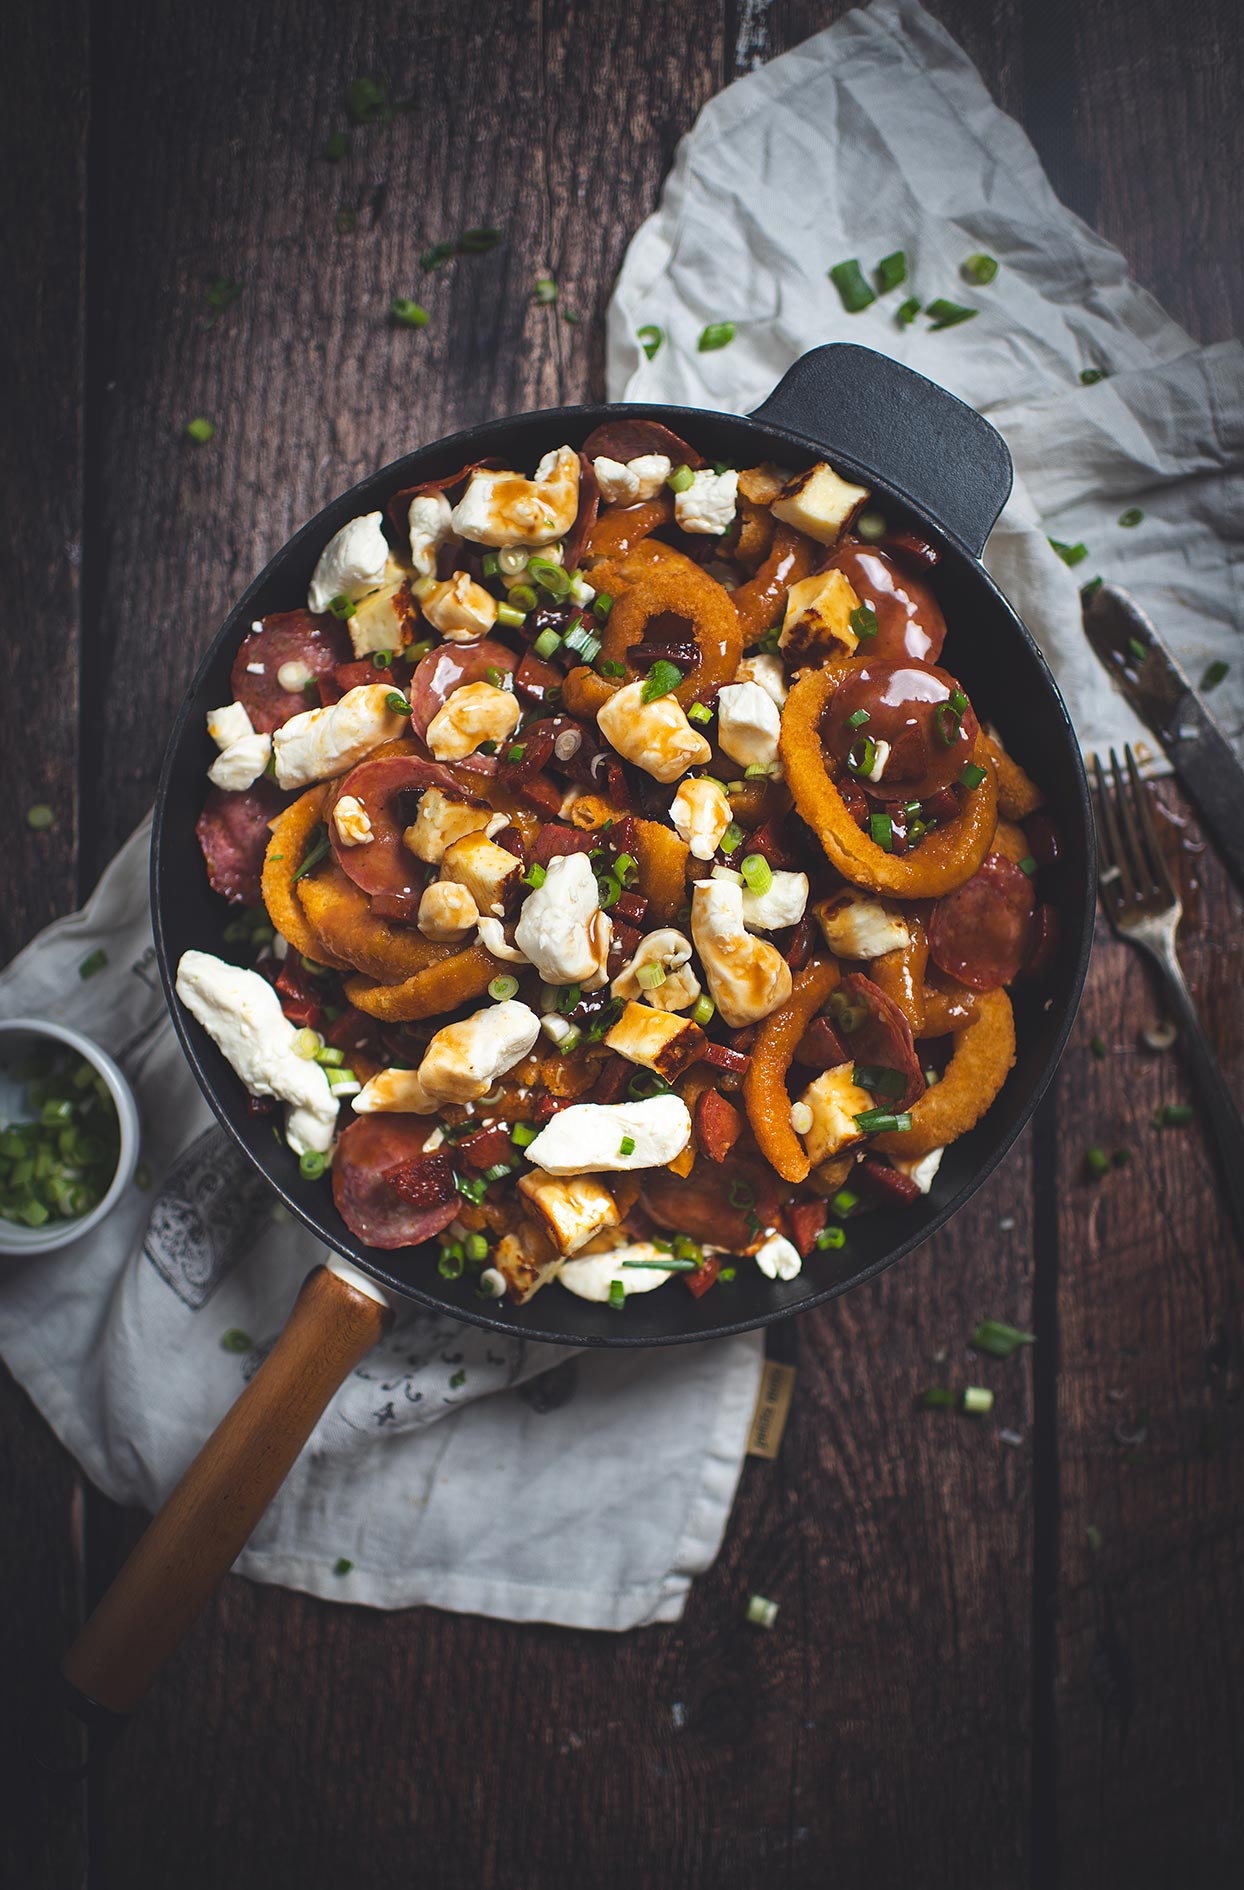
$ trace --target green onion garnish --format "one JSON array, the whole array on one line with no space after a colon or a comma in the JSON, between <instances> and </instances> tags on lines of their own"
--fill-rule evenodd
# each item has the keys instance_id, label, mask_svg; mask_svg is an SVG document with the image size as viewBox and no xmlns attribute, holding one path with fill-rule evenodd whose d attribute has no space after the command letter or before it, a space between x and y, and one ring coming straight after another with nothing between
<instances>
[{"instance_id":1,"label":"green onion garnish","mask_svg":"<svg viewBox=\"0 0 1244 1890\"><path fill-rule=\"evenodd\" d=\"M390 304L390 314L398 324L409 327L422 328L427 326L430 318L428 312L420 305L409 298L401 297L392 297Z\"/></svg>"},{"instance_id":2,"label":"green onion garnish","mask_svg":"<svg viewBox=\"0 0 1244 1890\"><path fill-rule=\"evenodd\" d=\"M847 727L854 730L861 727L871 719L868 711L860 708L847 718Z\"/></svg>"},{"instance_id":3,"label":"green onion garnish","mask_svg":"<svg viewBox=\"0 0 1244 1890\"><path fill-rule=\"evenodd\" d=\"M323 1154L314 1150L306 1150L299 1156L299 1167L301 1175L307 1179L317 1179L323 1175L325 1168L325 1158Z\"/></svg>"},{"instance_id":4,"label":"green onion garnish","mask_svg":"<svg viewBox=\"0 0 1244 1890\"><path fill-rule=\"evenodd\" d=\"M1080 370L1079 379L1082 384L1087 386L1095 384L1108 377L1107 371L1094 367L1090 367Z\"/></svg>"},{"instance_id":5,"label":"green onion garnish","mask_svg":"<svg viewBox=\"0 0 1244 1890\"><path fill-rule=\"evenodd\" d=\"M1090 1042L1090 1048L1094 1057L1099 1060L1104 1060L1107 1055L1107 1046L1103 1038L1099 1035L1094 1035Z\"/></svg>"},{"instance_id":6,"label":"green onion garnish","mask_svg":"<svg viewBox=\"0 0 1244 1890\"><path fill-rule=\"evenodd\" d=\"M757 895L762 895L769 891L773 882L772 868L767 860L761 854L752 854L745 857L739 865L747 889Z\"/></svg>"},{"instance_id":7,"label":"green onion garnish","mask_svg":"<svg viewBox=\"0 0 1244 1890\"><path fill-rule=\"evenodd\" d=\"M185 430L188 438L196 444L205 444L211 441L215 434L216 426L209 420L201 416L192 419L187 425Z\"/></svg>"},{"instance_id":8,"label":"green onion garnish","mask_svg":"<svg viewBox=\"0 0 1244 1890\"><path fill-rule=\"evenodd\" d=\"M1194 1110L1189 1104L1167 1104L1160 1107L1151 1118L1153 1127L1187 1127L1194 1121Z\"/></svg>"},{"instance_id":9,"label":"green onion garnish","mask_svg":"<svg viewBox=\"0 0 1244 1890\"><path fill-rule=\"evenodd\" d=\"M509 603L499 603L497 607L496 621L503 626L515 628L520 627L525 621L525 613L519 610Z\"/></svg>"},{"instance_id":10,"label":"green onion garnish","mask_svg":"<svg viewBox=\"0 0 1244 1890\"><path fill-rule=\"evenodd\" d=\"M323 148L322 156L327 160L334 162L342 160L347 154L350 148L350 138L348 133L338 130L328 135Z\"/></svg>"},{"instance_id":11,"label":"green onion garnish","mask_svg":"<svg viewBox=\"0 0 1244 1890\"><path fill-rule=\"evenodd\" d=\"M872 813L869 820L869 832L873 843L887 853L893 852L893 833L891 816L883 813Z\"/></svg>"},{"instance_id":12,"label":"green onion garnish","mask_svg":"<svg viewBox=\"0 0 1244 1890\"><path fill-rule=\"evenodd\" d=\"M747 1603L745 1619L751 1624L769 1630L774 1626L779 1610L778 1604L767 1598L757 1594L750 1597Z\"/></svg>"},{"instance_id":13,"label":"green onion garnish","mask_svg":"<svg viewBox=\"0 0 1244 1890\"><path fill-rule=\"evenodd\" d=\"M849 614L849 626L860 640L869 640L877 634L879 626L877 616L870 606L861 604Z\"/></svg>"},{"instance_id":14,"label":"green onion garnish","mask_svg":"<svg viewBox=\"0 0 1244 1890\"><path fill-rule=\"evenodd\" d=\"M876 268L877 291L883 295L901 284L907 279L907 260L905 252L901 250L892 253L881 259Z\"/></svg>"},{"instance_id":15,"label":"green onion garnish","mask_svg":"<svg viewBox=\"0 0 1244 1890\"><path fill-rule=\"evenodd\" d=\"M876 297L856 259L848 259L831 267L828 274L838 292L844 310L849 313L859 313L875 301Z\"/></svg>"},{"instance_id":16,"label":"green onion garnish","mask_svg":"<svg viewBox=\"0 0 1244 1890\"><path fill-rule=\"evenodd\" d=\"M985 769L978 764L968 763L961 772L959 778L960 783L970 790L976 789L985 778Z\"/></svg>"},{"instance_id":17,"label":"green onion garnish","mask_svg":"<svg viewBox=\"0 0 1244 1890\"><path fill-rule=\"evenodd\" d=\"M861 777L870 777L876 763L877 753L876 744L871 737L862 737L852 744L847 756L847 766L852 773Z\"/></svg>"},{"instance_id":18,"label":"green onion garnish","mask_svg":"<svg viewBox=\"0 0 1244 1890\"><path fill-rule=\"evenodd\" d=\"M54 825L55 816L52 808L46 804L38 803L30 806L26 812L26 823L31 830L38 831L46 831Z\"/></svg>"},{"instance_id":19,"label":"green onion garnish","mask_svg":"<svg viewBox=\"0 0 1244 1890\"><path fill-rule=\"evenodd\" d=\"M1050 538L1048 541L1051 547L1067 566L1073 567L1083 561L1088 556L1088 547L1081 542L1072 545Z\"/></svg>"},{"instance_id":20,"label":"green onion garnish","mask_svg":"<svg viewBox=\"0 0 1244 1890\"><path fill-rule=\"evenodd\" d=\"M437 1262L437 1271L441 1277L452 1280L461 1277L464 1270L465 1257L462 1244L456 1241L442 1245Z\"/></svg>"},{"instance_id":21,"label":"green onion garnish","mask_svg":"<svg viewBox=\"0 0 1244 1890\"><path fill-rule=\"evenodd\" d=\"M357 610L357 604L343 592L329 600L328 611L341 621L346 621L353 617Z\"/></svg>"},{"instance_id":22,"label":"green onion garnish","mask_svg":"<svg viewBox=\"0 0 1244 1890\"><path fill-rule=\"evenodd\" d=\"M532 301L541 306L547 306L556 302L558 294L557 283L551 278L542 278L535 281Z\"/></svg>"},{"instance_id":23,"label":"green onion garnish","mask_svg":"<svg viewBox=\"0 0 1244 1890\"><path fill-rule=\"evenodd\" d=\"M713 710L706 704L699 702L693 702L686 711L688 718L693 724L706 725L712 720Z\"/></svg>"},{"instance_id":24,"label":"green onion garnish","mask_svg":"<svg viewBox=\"0 0 1244 1890\"><path fill-rule=\"evenodd\" d=\"M1230 665L1226 660L1216 659L1207 666L1201 678L1199 687L1204 691L1217 687L1229 672Z\"/></svg>"},{"instance_id":25,"label":"green onion garnish","mask_svg":"<svg viewBox=\"0 0 1244 1890\"><path fill-rule=\"evenodd\" d=\"M983 252L977 252L967 257L961 269L965 279L975 284L986 285L993 281L998 273L999 265L995 258Z\"/></svg>"},{"instance_id":26,"label":"green onion garnish","mask_svg":"<svg viewBox=\"0 0 1244 1890\"><path fill-rule=\"evenodd\" d=\"M1142 509L1137 507L1133 507L1125 510L1118 518L1118 526L1125 528L1132 528L1139 525L1143 520L1145 515Z\"/></svg>"},{"instance_id":27,"label":"green onion garnish","mask_svg":"<svg viewBox=\"0 0 1244 1890\"><path fill-rule=\"evenodd\" d=\"M456 253L456 245L451 240L441 240L423 253L420 259L420 266L425 270L432 270L451 260Z\"/></svg>"},{"instance_id":28,"label":"green onion garnish","mask_svg":"<svg viewBox=\"0 0 1244 1890\"><path fill-rule=\"evenodd\" d=\"M693 482L694 475L691 468L684 464L673 469L667 479L666 484L671 491L678 493L689 489Z\"/></svg>"},{"instance_id":29,"label":"green onion garnish","mask_svg":"<svg viewBox=\"0 0 1244 1890\"><path fill-rule=\"evenodd\" d=\"M823 1228L816 1236L815 1244L819 1250L836 1250L844 1247L846 1239L845 1230L839 1225Z\"/></svg>"},{"instance_id":30,"label":"green onion garnish","mask_svg":"<svg viewBox=\"0 0 1244 1890\"><path fill-rule=\"evenodd\" d=\"M921 305L918 298L912 297L904 301L896 311L896 319L900 326L910 326L921 311Z\"/></svg>"},{"instance_id":31,"label":"green onion garnish","mask_svg":"<svg viewBox=\"0 0 1244 1890\"><path fill-rule=\"evenodd\" d=\"M379 670L387 669L392 666L394 654L391 650L378 650L371 654L372 666Z\"/></svg>"},{"instance_id":32,"label":"green onion garnish","mask_svg":"<svg viewBox=\"0 0 1244 1890\"><path fill-rule=\"evenodd\" d=\"M394 690L386 693L385 702L386 708L393 713L405 717L410 717L412 713L412 705L406 696L398 691Z\"/></svg>"},{"instance_id":33,"label":"green onion garnish","mask_svg":"<svg viewBox=\"0 0 1244 1890\"><path fill-rule=\"evenodd\" d=\"M634 1137L625 1134L620 1140L618 1152L619 1156L625 1158L633 1154L636 1146Z\"/></svg>"},{"instance_id":34,"label":"green onion garnish","mask_svg":"<svg viewBox=\"0 0 1244 1890\"><path fill-rule=\"evenodd\" d=\"M636 971L637 982L645 990L657 989L666 982L667 976L664 966L658 961L653 960L641 964Z\"/></svg>"},{"instance_id":35,"label":"green onion garnish","mask_svg":"<svg viewBox=\"0 0 1244 1890\"><path fill-rule=\"evenodd\" d=\"M512 974L499 974L490 981L487 987L488 994L495 1002L503 1002L513 998L519 989L518 980Z\"/></svg>"},{"instance_id":36,"label":"green onion garnish","mask_svg":"<svg viewBox=\"0 0 1244 1890\"><path fill-rule=\"evenodd\" d=\"M854 1119L858 1128L865 1134L894 1132L905 1133L911 1130L911 1117L909 1112L895 1112L878 1109L874 1109L858 1113Z\"/></svg>"},{"instance_id":37,"label":"green onion garnish","mask_svg":"<svg viewBox=\"0 0 1244 1890\"><path fill-rule=\"evenodd\" d=\"M86 956L79 965L78 970L80 979L85 981L96 975L105 968L109 961L107 952L102 948L97 948Z\"/></svg>"},{"instance_id":38,"label":"green onion garnish","mask_svg":"<svg viewBox=\"0 0 1244 1890\"><path fill-rule=\"evenodd\" d=\"M719 844L721 851L728 856L733 854L744 839L743 829L737 823L732 821L725 831Z\"/></svg>"},{"instance_id":39,"label":"green onion garnish","mask_svg":"<svg viewBox=\"0 0 1244 1890\"><path fill-rule=\"evenodd\" d=\"M625 1302L625 1289L622 1281L616 1279L610 1282L608 1304L612 1310L623 1310Z\"/></svg>"},{"instance_id":40,"label":"green onion garnish","mask_svg":"<svg viewBox=\"0 0 1244 1890\"><path fill-rule=\"evenodd\" d=\"M701 995L697 1000L692 1012L692 1021L700 1027L705 1028L711 1020L715 1012L716 1007L714 1001L706 995Z\"/></svg>"},{"instance_id":41,"label":"green onion garnish","mask_svg":"<svg viewBox=\"0 0 1244 1890\"><path fill-rule=\"evenodd\" d=\"M331 843L326 825L321 821L312 829L302 861L292 877L295 883L322 861L330 851Z\"/></svg>"},{"instance_id":42,"label":"green onion garnish","mask_svg":"<svg viewBox=\"0 0 1244 1890\"><path fill-rule=\"evenodd\" d=\"M907 1086L907 1078L903 1073L887 1066L875 1066L856 1064L853 1069L852 1080L856 1086L873 1094L894 1097L901 1095Z\"/></svg>"},{"instance_id":43,"label":"green onion garnish","mask_svg":"<svg viewBox=\"0 0 1244 1890\"><path fill-rule=\"evenodd\" d=\"M961 305L944 298L938 298L927 305L925 312L931 319L931 330L939 330L953 326L973 318L979 312L975 309Z\"/></svg>"},{"instance_id":44,"label":"green onion garnish","mask_svg":"<svg viewBox=\"0 0 1244 1890\"><path fill-rule=\"evenodd\" d=\"M465 1370L460 1368L453 1374L448 1382L450 1389L459 1389L466 1383L466 1374Z\"/></svg>"},{"instance_id":45,"label":"green onion garnish","mask_svg":"<svg viewBox=\"0 0 1244 1890\"><path fill-rule=\"evenodd\" d=\"M974 1349L1000 1359L1007 1359L1022 1347L1037 1343L1035 1335L1000 1321L986 1319L979 1324L969 1340L969 1345Z\"/></svg>"},{"instance_id":46,"label":"green onion garnish","mask_svg":"<svg viewBox=\"0 0 1244 1890\"><path fill-rule=\"evenodd\" d=\"M545 867L537 862L533 862L525 871L522 876L524 882L535 890L544 884L547 875Z\"/></svg>"},{"instance_id":47,"label":"green onion garnish","mask_svg":"<svg viewBox=\"0 0 1244 1890\"><path fill-rule=\"evenodd\" d=\"M512 606L527 612L536 608L538 601L537 593L530 585L518 584L509 588L508 599Z\"/></svg>"},{"instance_id":48,"label":"green onion garnish","mask_svg":"<svg viewBox=\"0 0 1244 1890\"><path fill-rule=\"evenodd\" d=\"M241 1328L229 1328L222 1334L219 1342L222 1349L229 1353L238 1354L250 1351L253 1347L254 1342L250 1335Z\"/></svg>"},{"instance_id":49,"label":"green onion garnish","mask_svg":"<svg viewBox=\"0 0 1244 1890\"><path fill-rule=\"evenodd\" d=\"M526 753L526 743L515 743L508 748L506 759L512 763L521 761Z\"/></svg>"},{"instance_id":50,"label":"green onion garnish","mask_svg":"<svg viewBox=\"0 0 1244 1890\"><path fill-rule=\"evenodd\" d=\"M641 701L646 704L671 693L680 685L684 678L684 673L676 664L660 658L652 667L641 688Z\"/></svg>"},{"instance_id":51,"label":"green onion garnish","mask_svg":"<svg viewBox=\"0 0 1244 1890\"><path fill-rule=\"evenodd\" d=\"M994 1406L994 1394L992 1390L984 1387L969 1386L964 1389L962 1396L962 1409L966 1414L981 1415L989 1413Z\"/></svg>"},{"instance_id":52,"label":"green onion garnish","mask_svg":"<svg viewBox=\"0 0 1244 1890\"><path fill-rule=\"evenodd\" d=\"M1141 640L1135 637L1129 637L1127 646L1129 653L1138 662L1144 662L1148 654L1146 646Z\"/></svg>"},{"instance_id":53,"label":"green onion garnish","mask_svg":"<svg viewBox=\"0 0 1244 1890\"><path fill-rule=\"evenodd\" d=\"M1110 1164L1109 1157L1100 1146L1091 1146L1085 1151L1084 1164L1087 1175L1093 1179L1101 1179L1109 1170Z\"/></svg>"},{"instance_id":54,"label":"green onion garnish","mask_svg":"<svg viewBox=\"0 0 1244 1890\"><path fill-rule=\"evenodd\" d=\"M664 341L664 331L655 324L646 324L637 330L637 338L647 358L652 361Z\"/></svg>"},{"instance_id":55,"label":"green onion garnish","mask_svg":"<svg viewBox=\"0 0 1244 1890\"><path fill-rule=\"evenodd\" d=\"M697 351L702 352L717 351L729 345L735 337L736 325L731 320L708 324L702 331L697 344Z\"/></svg>"},{"instance_id":56,"label":"green onion garnish","mask_svg":"<svg viewBox=\"0 0 1244 1890\"><path fill-rule=\"evenodd\" d=\"M1033 856L1029 855L1021 859L1018 863L1019 867L1027 876L1032 877L1037 873L1037 862Z\"/></svg>"},{"instance_id":57,"label":"green onion garnish","mask_svg":"<svg viewBox=\"0 0 1244 1890\"><path fill-rule=\"evenodd\" d=\"M551 658L561 646L562 638L555 630L546 629L539 634L533 645L534 653L539 657L546 660Z\"/></svg>"},{"instance_id":58,"label":"green onion garnish","mask_svg":"<svg viewBox=\"0 0 1244 1890\"><path fill-rule=\"evenodd\" d=\"M597 883L599 903L602 910L607 910L615 903L622 890L620 882L614 873L607 872L597 876Z\"/></svg>"},{"instance_id":59,"label":"green onion garnish","mask_svg":"<svg viewBox=\"0 0 1244 1890\"><path fill-rule=\"evenodd\" d=\"M486 253L499 246L503 242L502 232L497 228L485 226L469 228L462 233L457 242L457 252L464 254L481 254Z\"/></svg>"},{"instance_id":60,"label":"green onion garnish","mask_svg":"<svg viewBox=\"0 0 1244 1890\"><path fill-rule=\"evenodd\" d=\"M609 593L601 592L593 600L592 605L593 613L602 624L608 619L613 606L613 598Z\"/></svg>"},{"instance_id":61,"label":"green onion garnish","mask_svg":"<svg viewBox=\"0 0 1244 1890\"><path fill-rule=\"evenodd\" d=\"M528 561L527 574L556 599L561 601L569 594L572 579L562 565L542 556L532 556Z\"/></svg>"},{"instance_id":62,"label":"green onion garnish","mask_svg":"<svg viewBox=\"0 0 1244 1890\"><path fill-rule=\"evenodd\" d=\"M956 1401L954 1392L944 1387L930 1387L920 1393L917 1402L922 1409L953 1409Z\"/></svg>"},{"instance_id":63,"label":"green onion garnish","mask_svg":"<svg viewBox=\"0 0 1244 1890\"><path fill-rule=\"evenodd\" d=\"M859 1204L859 1196L849 1188L842 1188L835 1193L830 1201L830 1208L833 1213L840 1218L846 1218Z\"/></svg>"},{"instance_id":64,"label":"green onion garnish","mask_svg":"<svg viewBox=\"0 0 1244 1890\"><path fill-rule=\"evenodd\" d=\"M385 81L363 76L351 80L346 88L344 96L347 112L354 123L361 125L388 121L392 115Z\"/></svg>"}]
</instances>

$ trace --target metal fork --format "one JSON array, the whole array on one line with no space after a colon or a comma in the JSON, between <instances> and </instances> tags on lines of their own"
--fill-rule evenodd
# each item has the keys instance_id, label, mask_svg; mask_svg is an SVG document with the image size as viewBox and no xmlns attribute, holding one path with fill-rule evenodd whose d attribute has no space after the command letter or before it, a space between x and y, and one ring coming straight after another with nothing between
<instances>
[{"instance_id":1,"label":"metal fork","mask_svg":"<svg viewBox=\"0 0 1244 1890\"><path fill-rule=\"evenodd\" d=\"M1220 1159L1223 1180L1239 1234L1244 1238L1244 1122L1227 1085L1186 983L1176 953L1176 932L1182 916L1182 905L1171 878L1156 831L1150 801L1130 745L1124 747L1126 776L1112 748L1108 775L1096 753L1091 760L1095 776L1100 892L1103 906L1118 936L1142 948L1158 966L1170 995L1210 1133Z\"/></svg>"}]
</instances>

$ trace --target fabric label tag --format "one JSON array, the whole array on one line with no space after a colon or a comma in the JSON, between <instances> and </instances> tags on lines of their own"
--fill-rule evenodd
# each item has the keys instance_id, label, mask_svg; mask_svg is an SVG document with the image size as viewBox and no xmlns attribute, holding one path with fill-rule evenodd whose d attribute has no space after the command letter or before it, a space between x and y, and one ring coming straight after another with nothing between
<instances>
[{"instance_id":1,"label":"fabric label tag","mask_svg":"<svg viewBox=\"0 0 1244 1890\"><path fill-rule=\"evenodd\" d=\"M773 1460L778 1454L791 1403L796 1373L795 1367L772 1360L765 1360L757 1400L747 1444L747 1455Z\"/></svg>"}]
</instances>

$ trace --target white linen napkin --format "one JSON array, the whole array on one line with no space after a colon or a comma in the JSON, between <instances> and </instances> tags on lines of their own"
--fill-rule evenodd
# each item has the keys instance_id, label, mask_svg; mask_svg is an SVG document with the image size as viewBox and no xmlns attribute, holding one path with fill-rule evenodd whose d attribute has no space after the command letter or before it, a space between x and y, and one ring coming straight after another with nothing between
<instances>
[{"instance_id":1,"label":"white linen napkin","mask_svg":"<svg viewBox=\"0 0 1244 1890\"><path fill-rule=\"evenodd\" d=\"M916 0L876 0L712 99L680 146L658 210L639 230L628 251L609 313L608 371L613 397L746 411L760 403L797 357L822 342L850 340L896 358L943 385L987 416L1009 443L1017 485L987 548L985 563L1046 651L1086 750L1128 740L1156 749L1088 647L1081 626L1079 586L1099 574L1134 594L1196 681L1216 658L1232 666L1208 701L1236 744L1244 734L1240 561L1244 527L1244 352L1238 340L1200 348L1128 274L1124 257L1059 203L1024 132L996 107L966 55ZM854 316L845 312L827 269L854 256L867 272L896 249L908 255L909 281ZM977 307L973 319L936 332L923 315L904 328L894 312L908 295ZM1001 269L985 288L963 280L962 265L976 251L994 256ZM736 338L717 352L696 349L706 323L734 321ZM664 330L665 342L649 361L635 337L649 323ZM1046 536L1089 551L1072 569L1051 550ZM1098 369L1109 378L1083 386L1080 371ZM1135 507L1145 516L1131 529L1117 521Z\"/></svg>"}]
</instances>

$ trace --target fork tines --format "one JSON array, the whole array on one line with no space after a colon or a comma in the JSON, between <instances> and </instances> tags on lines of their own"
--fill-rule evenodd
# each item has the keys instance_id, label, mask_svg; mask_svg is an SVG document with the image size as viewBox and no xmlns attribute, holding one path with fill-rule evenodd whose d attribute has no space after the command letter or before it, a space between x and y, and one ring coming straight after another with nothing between
<instances>
[{"instance_id":1,"label":"fork tines","mask_svg":"<svg viewBox=\"0 0 1244 1890\"><path fill-rule=\"evenodd\" d=\"M1116 916L1125 916L1129 908L1136 911L1169 906L1177 897L1155 826L1149 793L1144 786L1131 745L1124 745L1125 772L1113 748L1110 752L1108 773L1096 753L1091 757L1096 787L1097 826L1100 861L1099 881L1103 897Z\"/></svg>"}]
</instances>

